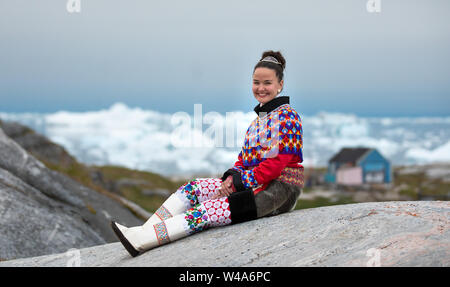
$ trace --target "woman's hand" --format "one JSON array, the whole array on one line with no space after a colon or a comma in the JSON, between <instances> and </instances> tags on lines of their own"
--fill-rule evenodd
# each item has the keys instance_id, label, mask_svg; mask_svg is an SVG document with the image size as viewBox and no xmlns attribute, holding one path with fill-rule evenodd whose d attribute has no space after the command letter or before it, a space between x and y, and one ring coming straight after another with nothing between
<instances>
[{"instance_id":1,"label":"woman's hand","mask_svg":"<svg viewBox=\"0 0 450 287\"><path fill-rule=\"evenodd\" d=\"M212 198L210 199L216 199L222 197L228 196L232 193L234 192L232 186L232 176L228 176L225 181L223 181L220 188L219 189L217 194Z\"/></svg>"}]
</instances>

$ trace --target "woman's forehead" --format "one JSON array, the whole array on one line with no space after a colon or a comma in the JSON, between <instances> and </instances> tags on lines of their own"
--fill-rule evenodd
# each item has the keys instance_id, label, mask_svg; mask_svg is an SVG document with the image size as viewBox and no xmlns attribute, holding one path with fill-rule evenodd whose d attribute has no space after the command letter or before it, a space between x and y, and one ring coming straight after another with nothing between
<instances>
[{"instance_id":1,"label":"woman's forehead","mask_svg":"<svg viewBox=\"0 0 450 287\"><path fill-rule=\"evenodd\" d=\"M275 78L276 76L276 74L274 70L267 68L262 67L256 69L253 74L253 79L266 80L271 80Z\"/></svg>"}]
</instances>

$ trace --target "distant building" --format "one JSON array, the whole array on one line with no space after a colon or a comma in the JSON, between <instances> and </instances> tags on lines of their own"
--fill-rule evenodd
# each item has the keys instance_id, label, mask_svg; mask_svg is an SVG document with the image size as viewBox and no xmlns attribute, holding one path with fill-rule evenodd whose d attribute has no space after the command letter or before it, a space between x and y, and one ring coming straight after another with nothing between
<instances>
[{"instance_id":1,"label":"distant building","mask_svg":"<svg viewBox=\"0 0 450 287\"><path fill-rule=\"evenodd\" d=\"M328 183L334 183L340 185L353 185L376 184L388 184L392 182L392 171L390 162L379 153L376 149L370 148L343 148L329 160L328 170L324 180Z\"/></svg>"}]
</instances>

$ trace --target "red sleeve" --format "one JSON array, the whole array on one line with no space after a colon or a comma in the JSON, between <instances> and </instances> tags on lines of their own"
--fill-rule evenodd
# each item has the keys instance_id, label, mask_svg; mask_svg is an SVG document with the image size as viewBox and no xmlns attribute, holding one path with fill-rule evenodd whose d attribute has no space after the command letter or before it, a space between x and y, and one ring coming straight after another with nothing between
<instances>
[{"instance_id":1,"label":"red sleeve","mask_svg":"<svg viewBox=\"0 0 450 287\"><path fill-rule=\"evenodd\" d=\"M234 167L240 169L238 170L242 170L245 169L243 163L242 156L242 152L240 152L238 156L238 160L235 162Z\"/></svg>"},{"instance_id":2,"label":"red sleeve","mask_svg":"<svg viewBox=\"0 0 450 287\"><path fill-rule=\"evenodd\" d=\"M243 162L242 155L242 151L238 154L238 159L235 163L233 167L229 169L224 173L222 177L222 181L226 180L229 176L233 176L233 189L238 188L239 188L239 190L243 189L243 185L241 179L241 174L244 172L245 168Z\"/></svg>"},{"instance_id":3,"label":"red sleeve","mask_svg":"<svg viewBox=\"0 0 450 287\"><path fill-rule=\"evenodd\" d=\"M278 154L276 157L267 159L259 164L253 171L254 177L258 185L267 183L279 177L283 169L290 163L297 160L298 156L294 154Z\"/></svg>"}]
</instances>

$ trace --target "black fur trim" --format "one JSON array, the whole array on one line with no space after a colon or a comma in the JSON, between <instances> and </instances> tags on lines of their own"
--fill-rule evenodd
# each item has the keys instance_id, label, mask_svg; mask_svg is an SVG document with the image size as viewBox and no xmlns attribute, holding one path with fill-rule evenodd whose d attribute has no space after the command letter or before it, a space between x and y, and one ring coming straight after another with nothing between
<instances>
[{"instance_id":1,"label":"black fur trim","mask_svg":"<svg viewBox=\"0 0 450 287\"><path fill-rule=\"evenodd\" d=\"M245 187L242 181L241 175L239 171L232 169L228 169L221 178L223 182L227 177L231 175L233 180L233 184L237 192L244 191L245 189Z\"/></svg>"},{"instance_id":2,"label":"black fur trim","mask_svg":"<svg viewBox=\"0 0 450 287\"><path fill-rule=\"evenodd\" d=\"M230 205L231 218L232 224L248 221L252 220L257 218L256 205L253 190L251 189L247 189L239 192L235 192L228 196L228 201Z\"/></svg>"}]
</instances>

